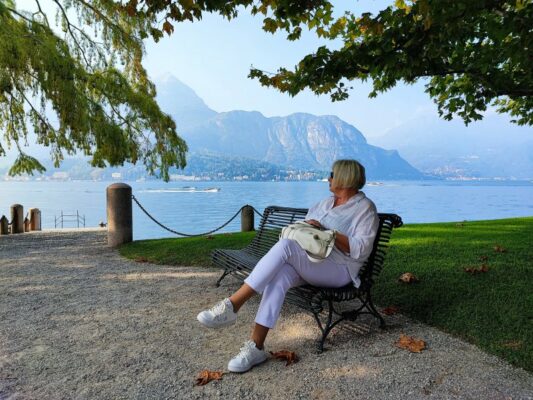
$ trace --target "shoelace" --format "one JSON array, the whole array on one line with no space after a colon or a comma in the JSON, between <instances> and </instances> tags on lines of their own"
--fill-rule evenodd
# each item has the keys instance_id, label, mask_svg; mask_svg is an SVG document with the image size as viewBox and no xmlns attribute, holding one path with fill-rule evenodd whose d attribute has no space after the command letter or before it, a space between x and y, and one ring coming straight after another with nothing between
<instances>
[{"instance_id":1,"label":"shoelace","mask_svg":"<svg viewBox=\"0 0 533 400\"><path fill-rule=\"evenodd\" d=\"M214 306L209 311L215 315L215 318L217 318L221 317L225 309L226 305L224 302L220 302Z\"/></svg>"},{"instance_id":2,"label":"shoelace","mask_svg":"<svg viewBox=\"0 0 533 400\"><path fill-rule=\"evenodd\" d=\"M249 356L251 355L251 351L249 350L252 350L254 345L253 344L251 341L247 341L241 348L239 354L238 353L237 358L249 360Z\"/></svg>"}]
</instances>

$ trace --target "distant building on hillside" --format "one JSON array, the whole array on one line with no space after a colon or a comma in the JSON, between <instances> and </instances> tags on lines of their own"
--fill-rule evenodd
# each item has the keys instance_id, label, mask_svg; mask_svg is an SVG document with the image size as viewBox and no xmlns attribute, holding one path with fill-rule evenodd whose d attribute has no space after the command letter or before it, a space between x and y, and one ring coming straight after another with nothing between
<instances>
[{"instance_id":1,"label":"distant building on hillside","mask_svg":"<svg viewBox=\"0 0 533 400\"><path fill-rule=\"evenodd\" d=\"M53 173L51 178L55 180L68 180L69 178L69 173L67 172L59 171Z\"/></svg>"},{"instance_id":2,"label":"distant building on hillside","mask_svg":"<svg viewBox=\"0 0 533 400\"><path fill-rule=\"evenodd\" d=\"M196 175L188 175L174 174L170 174L170 177L169 177L171 181L195 181L200 179L195 176Z\"/></svg>"}]
</instances>

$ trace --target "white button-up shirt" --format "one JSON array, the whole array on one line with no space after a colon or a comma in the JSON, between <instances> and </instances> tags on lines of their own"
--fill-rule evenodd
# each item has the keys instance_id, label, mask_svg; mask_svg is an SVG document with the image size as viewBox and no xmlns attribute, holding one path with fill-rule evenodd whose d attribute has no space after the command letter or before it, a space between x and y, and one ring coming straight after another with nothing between
<instances>
[{"instance_id":1,"label":"white button-up shirt","mask_svg":"<svg viewBox=\"0 0 533 400\"><path fill-rule=\"evenodd\" d=\"M319 221L321 225L327 229L335 229L340 233L348 237L350 250L348 254L335 247L329 257L333 261L337 263L346 265L349 271L351 277L356 287L360 287L359 271L371 253L375 237L376 237L379 224L379 219L375 205L363 192L359 192L344 204L334 207L334 196L325 199L311 207L308 212L305 219L308 220L313 219Z\"/></svg>"}]
</instances>

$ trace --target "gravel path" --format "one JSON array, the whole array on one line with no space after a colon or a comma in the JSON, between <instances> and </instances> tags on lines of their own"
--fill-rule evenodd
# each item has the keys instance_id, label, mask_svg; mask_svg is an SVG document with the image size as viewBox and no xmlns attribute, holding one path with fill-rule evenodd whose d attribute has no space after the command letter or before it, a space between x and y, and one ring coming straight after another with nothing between
<instances>
[{"instance_id":1,"label":"gravel path","mask_svg":"<svg viewBox=\"0 0 533 400\"><path fill-rule=\"evenodd\" d=\"M389 328L381 332L374 323L360 326L358 334L346 329L334 330L327 342L329 350L318 356L314 349L318 331L311 316L291 306L285 306L277 329L272 332L267 343L269 350L290 349L300 355L300 363L286 367L283 362L271 360L245 374L225 374L222 380L200 387L194 386L194 378L201 369L223 370L249 334L257 304L256 298L241 310L237 325L220 331L207 330L196 323L195 314L226 296L238 286L237 281L229 277L219 289L213 286L219 272L208 268L168 267L134 262L121 258L117 252L106 247L105 233L101 231L45 232L0 237L0 399L189 399L212 398L243 399L472 399L533 399L533 376L442 332L399 316L387 317ZM393 346L401 332L424 339L429 349L417 355Z\"/></svg>"}]
</instances>

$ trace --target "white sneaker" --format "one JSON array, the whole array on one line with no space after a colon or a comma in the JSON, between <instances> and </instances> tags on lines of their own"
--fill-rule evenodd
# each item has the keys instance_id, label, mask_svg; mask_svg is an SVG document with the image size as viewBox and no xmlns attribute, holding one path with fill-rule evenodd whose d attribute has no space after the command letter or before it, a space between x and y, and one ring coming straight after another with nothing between
<instances>
[{"instance_id":1,"label":"white sneaker","mask_svg":"<svg viewBox=\"0 0 533 400\"><path fill-rule=\"evenodd\" d=\"M240 353L235 357L229 361L228 366L229 371L234 372L245 372L249 370L254 366L259 364L267 360L268 356L267 352L264 351L257 348L255 342L249 340L244 343L244 346L240 349Z\"/></svg>"},{"instance_id":2,"label":"white sneaker","mask_svg":"<svg viewBox=\"0 0 533 400\"><path fill-rule=\"evenodd\" d=\"M213 307L211 309L200 312L197 316L197 320L205 326L212 328L220 328L226 326L231 325L235 323L237 318L237 314L233 310L233 306L228 297L218 303Z\"/></svg>"}]
</instances>

